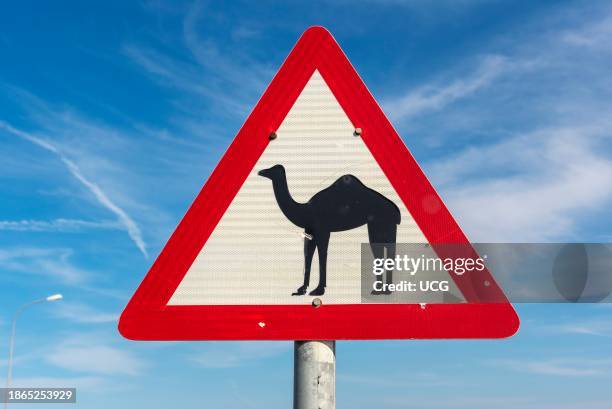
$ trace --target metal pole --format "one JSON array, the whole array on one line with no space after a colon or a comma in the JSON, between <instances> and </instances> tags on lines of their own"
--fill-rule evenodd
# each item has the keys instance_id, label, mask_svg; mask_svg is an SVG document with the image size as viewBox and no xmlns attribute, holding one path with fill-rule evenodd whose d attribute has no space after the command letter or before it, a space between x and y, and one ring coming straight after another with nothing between
<instances>
[{"instance_id":1,"label":"metal pole","mask_svg":"<svg viewBox=\"0 0 612 409\"><path fill-rule=\"evenodd\" d=\"M11 386L12 376L13 353L14 349L14 341L16 329L16 322L17 314L12 321L12 328L9 343L9 355L7 365L7 376L5 393L3 397L4 401L3 400L3 405L4 409L8 409L8 391Z\"/></svg>"},{"instance_id":2,"label":"metal pole","mask_svg":"<svg viewBox=\"0 0 612 409\"><path fill-rule=\"evenodd\" d=\"M8 391L11 387L12 383L12 373L14 349L14 343L16 331L16 327L17 321L20 316L27 308L37 304L43 303L49 301L55 301L63 298L61 294L54 294L54 295L41 299L35 300L26 304L25 304L18 308L13 317L12 324L11 333L9 341L9 353L7 365L7 371L6 388L3 405L4 409L8 409Z\"/></svg>"},{"instance_id":3,"label":"metal pole","mask_svg":"<svg viewBox=\"0 0 612 409\"><path fill-rule=\"evenodd\" d=\"M335 341L295 341L294 346L294 409L335 409Z\"/></svg>"},{"instance_id":4,"label":"metal pole","mask_svg":"<svg viewBox=\"0 0 612 409\"><path fill-rule=\"evenodd\" d=\"M36 304L41 303L45 301L45 299L41 299L26 304L20 307L15 313L12 320L12 325L9 343L9 353L7 365L7 369L6 392L4 393L8 394L8 391L11 387L12 381L12 369L13 363L14 345L14 341L16 332L16 328L17 320L24 310L29 307ZM8 408L8 395L5 396L3 403L4 409Z\"/></svg>"}]
</instances>

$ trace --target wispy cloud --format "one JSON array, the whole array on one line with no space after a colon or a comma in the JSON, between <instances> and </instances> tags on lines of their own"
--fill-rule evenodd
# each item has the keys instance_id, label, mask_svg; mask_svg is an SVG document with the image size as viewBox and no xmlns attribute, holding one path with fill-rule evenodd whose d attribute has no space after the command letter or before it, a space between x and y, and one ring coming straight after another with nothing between
<instances>
[{"instance_id":1,"label":"wispy cloud","mask_svg":"<svg viewBox=\"0 0 612 409\"><path fill-rule=\"evenodd\" d=\"M74 285L79 285L85 283L91 279L92 273L74 266L70 260L73 254L73 250L62 248L53 249L30 247L13 247L9 248L0 249L0 269L12 272L16 272L25 274L46 276L56 279L65 284ZM7 274L3 277L7 278Z\"/></svg>"},{"instance_id":2,"label":"wispy cloud","mask_svg":"<svg viewBox=\"0 0 612 409\"><path fill-rule=\"evenodd\" d=\"M264 89L266 82L271 79L274 71L266 64L249 56L241 46L243 42L258 38L253 28L238 30L215 26L216 21L212 17L207 19L205 3L200 1L194 1L183 16L181 36L177 38L174 44L177 48L171 54L162 46L157 47L152 44L143 45L136 42L126 43L123 47L124 54L161 85L181 91L181 102L175 106L187 116L179 121L184 128L189 128L189 121L205 112L232 117L237 116L242 117L248 113L250 106ZM206 32L218 34L227 30L231 32L225 43L220 42L219 36L207 35Z\"/></svg>"},{"instance_id":3,"label":"wispy cloud","mask_svg":"<svg viewBox=\"0 0 612 409\"><path fill-rule=\"evenodd\" d=\"M559 334L567 334L580 335L604 337L612 337L612 319L606 317L602 318L588 318L551 325L542 326L542 330L548 333Z\"/></svg>"},{"instance_id":4,"label":"wispy cloud","mask_svg":"<svg viewBox=\"0 0 612 409\"><path fill-rule=\"evenodd\" d=\"M195 1L185 17L183 24L184 41L188 49L200 66L233 85L250 88L252 90L261 90L265 85L264 79L273 73L271 69L264 66L260 63L251 59L245 54L228 53L227 50L220 51L218 46L210 39L202 38L199 33L209 22L203 19L206 10L202 1ZM250 78L249 82L244 80Z\"/></svg>"},{"instance_id":5,"label":"wispy cloud","mask_svg":"<svg viewBox=\"0 0 612 409\"><path fill-rule=\"evenodd\" d=\"M609 401L601 399L583 399L579 397L572 399L550 396L545 397L533 396L516 396L516 394L505 394L487 393L481 391L481 393L474 395L467 393L456 394L450 397L445 394L428 395L424 397L416 396L410 398L410 407L416 407L426 409L450 408L455 409L488 409L492 407L499 409L514 409L518 407L522 409L608 409ZM406 397L399 397L397 393L389 393L383 400L382 404L387 406L381 406L381 399L377 400L368 406L406 408Z\"/></svg>"},{"instance_id":6,"label":"wispy cloud","mask_svg":"<svg viewBox=\"0 0 612 409\"><path fill-rule=\"evenodd\" d=\"M116 215L118 219L127 231L129 236L145 257L148 257L145 243L142 236L140 229L134 220L105 193L96 183L85 177L76 163L64 155L58 147L52 143L44 139L27 132L18 129L4 121L0 121L0 128L8 132L32 143L42 148L55 155L65 166L73 177L85 187L96 199L98 203Z\"/></svg>"},{"instance_id":7,"label":"wispy cloud","mask_svg":"<svg viewBox=\"0 0 612 409\"><path fill-rule=\"evenodd\" d=\"M561 39L570 45L582 47L592 47L598 49L612 49L612 45L610 42L610 38L612 35L612 17L608 16L604 14L600 19L597 19L593 22L588 22L583 26L578 28L565 30L561 35Z\"/></svg>"},{"instance_id":8,"label":"wispy cloud","mask_svg":"<svg viewBox=\"0 0 612 409\"><path fill-rule=\"evenodd\" d=\"M475 146L456 155L448 157L430 166L430 174L444 192L450 206L469 232L472 239L478 241L545 241L569 235L575 227L577 212L594 209L605 204L612 199L612 161L600 151L599 139L607 132L605 127L594 126L581 128L563 128L547 129L510 138L497 143Z\"/></svg>"},{"instance_id":9,"label":"wispy cloud","mask_svg":"<svg viewBox=\"0 0 612 409\"><path fill-rule=\"evenodd\" d=\"M70 301L65 301L52 310L52 314L61 319L68 320L72 322L84 324L96 324L117 322L119 313L113 312L101 311L86 304L69 302Z\"/></svg>"},{"instance_id":10,"label":"wispy cloud","mask_svg":"<svg viewBox=\"0 0 612 409\"><path fill-rule=\"evenodd\" d=\"M105 375L138 375L148 366L145 362L128 351L117 346L101 342L94 337L75 335L70 340L63 342L46 354L44 360L48 363L60 368L76 372Z\"/></svg>"},{"instance_id":11,"label":"wispy cloud","mask_svg":"<svg viewBox=\"0 0 612 409\"><path fill-rule=\"evenodd\" d=\"M588 359L568 359L532 360L497 360L490 363L493 365L516 371L540 375L544 375L576 377L589 377L609 374L612 369L612 359L601 358L596 360Z\"/></svg>"},{"instance_id":12,"label":"wispy cloud","mask_svg":"<svg viewBox=\"0 0 612 409\"><path fill-rule=\"evenodd\" d=\"M107 381L105 378L97 376L65 377L19 377L14 378L12 383L13 387L29 388L33 388L37 387L42 388L64 388L73 387L79 389L83 389L87 390L87 393L95 393L101 387L105 387L106 391Z\"/></svg>"},{"instance_id":13,"label":"wispy cloud","mask_svg":"<svg viewBox=\"0 0 612 409\"><path fill-rule=\"evenodd\" d=\"M471 95L490 84L503 73L509 70L512 65L507 58L501 55L489 55L483 59L476 71L463 78L453 80L446 84L426 84L406 94L388 99L382 103L392 120L399 122L430 111L437 111L454 102Z\"/></svg>"},{"instance_id":14,"label":"wispy cloud","mask_svg":"<svg viewBox=\"0 0 612 409\"><path fill-rule=\"evenodd\" d=\"M612 161L609 153L612 149L610 136L612 105L609 70L612 58L606 32L611 13L607 8L596 15L583 16L575 21L563 15L555 15L554 29L540 30L548 22L538 21L537 29L525 29L524 35L510 42L505 38L496 43L492 39L487 46L491 56L467 58L437 77L444 80L434 80L402 95L386 98L384 106L402 127L403 120L412 144L426 146L436 153L425 165L428 175L473 241L536 241L573 240L593 212L603 212L612 202ZM465 66L479 67L466 73Z\"/></svg>"},{"instance_id":15,"label":"wispy cloud","mask_svg":"<svg viewBox=\"0 0 612 409\"><path fill-rule=\"evenodd\" d=\"M243 342L221 343L209 343L199 351L190 356L190 359L199 365L208 368L225 368L249 365L261 360L271 358L290 350L292 344L285 342Z\"/></svg>"},{"instance_id":16,"label":"wispy cloud","mask_svg":"<svg viewBox=\"0 0 612 409\"><path fill-rule=\"evenodd\" d=\"M58 218L60 219L48 220L0 220L0 230L9 231L51 232L70 232L79 231L85 229L119 229L123 227L115 221L94 221L75 219L68 219Z\"/></svg>"}]
</instances>

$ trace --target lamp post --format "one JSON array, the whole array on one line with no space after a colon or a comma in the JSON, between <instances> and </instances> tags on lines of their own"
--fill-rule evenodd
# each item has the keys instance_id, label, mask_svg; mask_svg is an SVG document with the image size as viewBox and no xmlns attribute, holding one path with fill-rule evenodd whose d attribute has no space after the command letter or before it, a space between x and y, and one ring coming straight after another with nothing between
<instances>
[{"instance_id":1,"label":"lamp post","mask_svg":"<svg viewBox=\"0 0 612 409\"><path fill-rule=\"evenodd\" d=\"M62 294L54 294L44 298L35 300L25 304L18 308L13 317L11 333L9 343L9 354L7 368L8 366L7 375L6 386L6 390L4 398L4 408L6 409L8 406L8 390L11 386L12 380L12 369L13 359L14 345L14 341L16 330L16 326L17 320L22 313L28 308L34 305L39 304L46 302L51 302L60 300L63 298Z\"/></svg>"}]
</instances>

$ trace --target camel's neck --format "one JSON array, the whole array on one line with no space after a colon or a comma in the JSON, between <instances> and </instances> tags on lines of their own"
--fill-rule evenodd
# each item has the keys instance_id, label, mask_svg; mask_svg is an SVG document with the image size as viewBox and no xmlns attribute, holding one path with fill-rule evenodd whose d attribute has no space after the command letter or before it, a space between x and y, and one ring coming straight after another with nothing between
<instances>
[{"instance_id":1,"label":"camel's neck","mask_svg":"<svg viewBox=\"0 0 612 409\"><path fill-rule=\"evenodd\" d=\"M295 201L291 196L288 187L286 177L282 177L280 178L276 178L272 181L275 197L279 207L283 213L291 222L299 227L305 228L307 217L307 205Z\"/></svg>"}]
</instances>

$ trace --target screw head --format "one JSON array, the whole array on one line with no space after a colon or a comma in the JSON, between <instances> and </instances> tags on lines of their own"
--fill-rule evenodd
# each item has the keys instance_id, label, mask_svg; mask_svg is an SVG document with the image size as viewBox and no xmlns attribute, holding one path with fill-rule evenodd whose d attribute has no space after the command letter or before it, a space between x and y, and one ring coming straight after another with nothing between
<instances>
[{"instance_id":1,"label":"screw head","mask_svg":"<svg viewBox=\"0 0 612 409\"><path fill-rule=\"evenodd\" d=\"M312 302L312 306L316 308L320 307L322 304L322 300L319 298L314 298Z\"/></svg>"},{"instance_id":2,"label":"screw head","mask_svg":"<svg viewBox=\"0 0 612 409\"><path fill-rule=\"evenodd\" d=\"M275 132L271 132L269 135L269 140L275 140L277 137L277 133Z\"/></svg>"},{"instance_id":3,"label":"screw head","mask_svg":"<svg viewBox=\"0 0 612 409\"><path fill-rule=\"evenodd\" d=\"M360 128L355 128L354 132L354 136L356 136L357 137L362 135L362 129Z\"/></svg>"}]
</instances>

